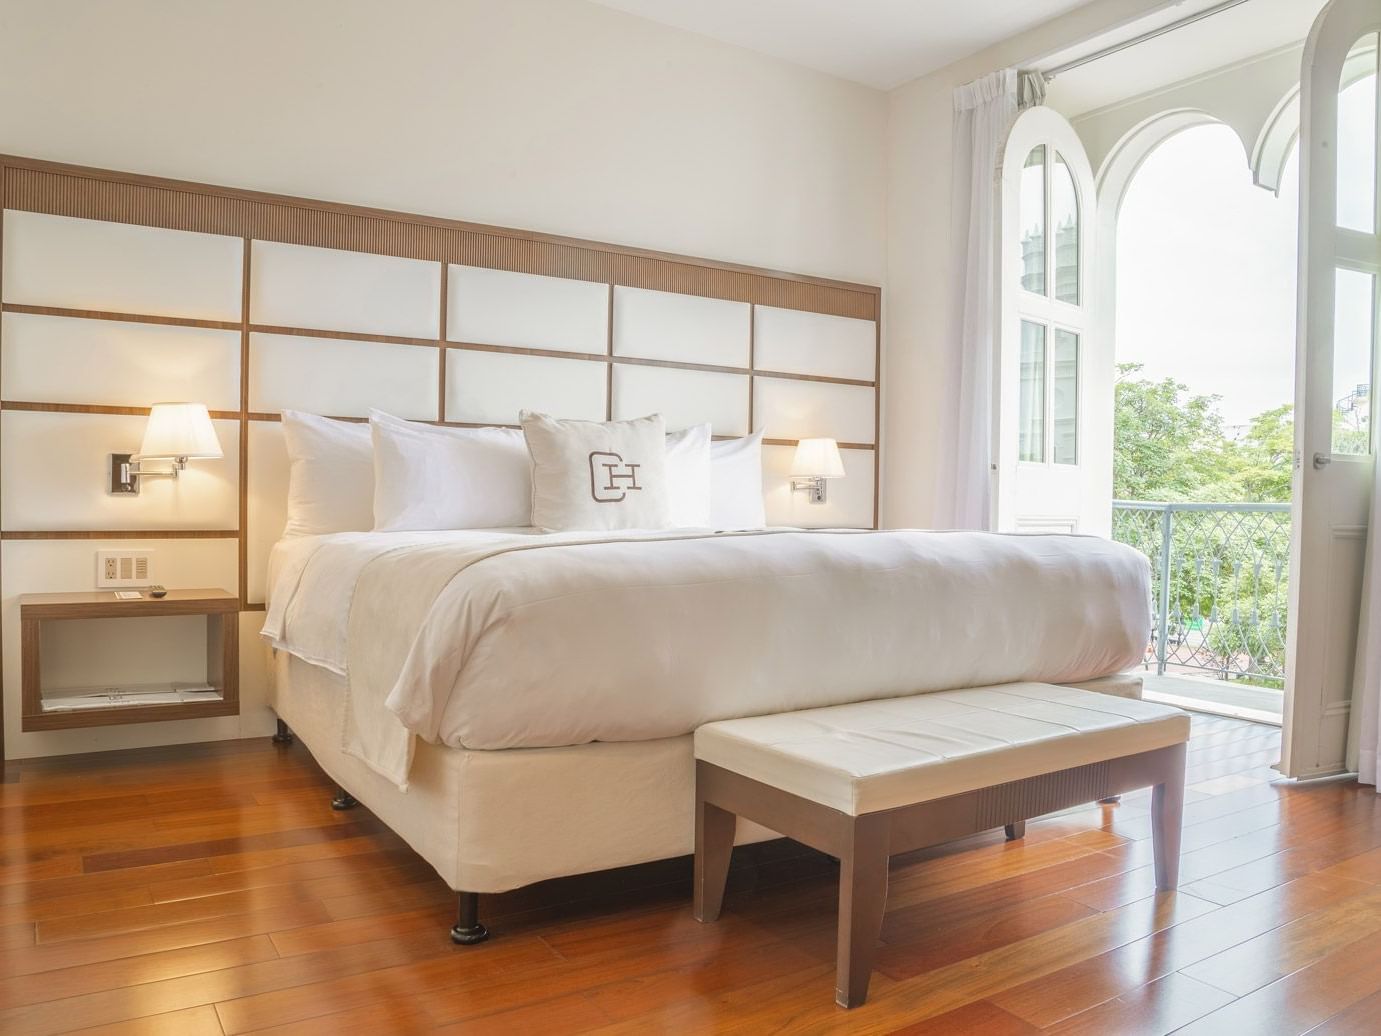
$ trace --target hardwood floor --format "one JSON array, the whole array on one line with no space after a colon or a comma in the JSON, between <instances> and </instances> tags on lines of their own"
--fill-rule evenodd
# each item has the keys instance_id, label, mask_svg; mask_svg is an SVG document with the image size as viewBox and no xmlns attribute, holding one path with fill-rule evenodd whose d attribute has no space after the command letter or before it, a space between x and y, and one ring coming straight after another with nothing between
<instances>
[{"instance_id":1,"label":"hardwood floor","mask_svg":"<svg viewBox=\"0 0 1381 1036\"><path fill-rule=\"evenodd\" d=\"M1191 744L1181 891L1154 894L1145 793L1032 822L1022 842L1004 843L1001 831L894 859L888 912L869 1004L847 1014L833 1005L834 864L784 841L738 851L723 920L705 927L691 919L688 859L561 881L481 901L495 937L477 948L454 948L446 937L455 899L432 871L362 809L337 814L328 807L330 787L301 746L277 748L266 739L10 764L0 788L0 1031L10 1036L75 1031L152 1034L475 1032L832 1032L932 1034L1139 1033L1381 1033L1381 801L1371 788L1343 782L1293 788L1276 779L1277 729L1198 715Z\"/></svg>"}]
</instances>

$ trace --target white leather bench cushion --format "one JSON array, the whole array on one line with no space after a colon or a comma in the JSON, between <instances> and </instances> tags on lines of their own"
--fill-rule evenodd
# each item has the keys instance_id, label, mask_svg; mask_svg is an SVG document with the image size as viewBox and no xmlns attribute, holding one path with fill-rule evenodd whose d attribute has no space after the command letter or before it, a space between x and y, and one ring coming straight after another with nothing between
<instances>
[{"instance_id":1,"label":"white leather bench cushion","mask_svg":"<svg viewBox=\"0 0 1381 1036\"><path fill-rule=\"evenodd\" d=\"M1093 691L1125 698L1141 699L1143 694L1143 678L1136 674L1122 673L1088 681L1077 681L1062 685Z\"/></svg>"},{"instance_id":2,"label":"white leather bench cushion","mask_svg":"<svg viewBox=\"0 0 1381 1036\"><path fill-rule=\"evenodd\" d=\"M696 758L854 816L942 798L993 785L1170 746L1189 739L1189 716L1172 707L1069 687L1037 683L1016 683L879 700L706 724L694 732Z\"/></svg>"}]
</instances>

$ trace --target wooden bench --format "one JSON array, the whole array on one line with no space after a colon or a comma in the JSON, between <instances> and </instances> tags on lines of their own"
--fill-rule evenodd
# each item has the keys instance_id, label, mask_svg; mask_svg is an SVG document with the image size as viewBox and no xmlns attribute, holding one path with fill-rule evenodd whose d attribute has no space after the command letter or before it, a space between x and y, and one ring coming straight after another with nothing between
<instances>
[{"instance_id":1,"label":"wooden bench","mask_svg":"<svg viewBox=\"0 0 1381 1036\"><path fill-rule=\"evenodd\" d=\"M864 1003L885 908L889 856L1005 825L1009 837L1020 837L1028 818L1151 786L1155 876L1159 890L1177 885L1188 715L1167 706L1041 683L1018 683L868 702L706 724L695 732L696 778L695 917L706 923L720 914L737 821L741 816L840 859L835 1000L846 1008Z\"/></svg>"}]
</instances>

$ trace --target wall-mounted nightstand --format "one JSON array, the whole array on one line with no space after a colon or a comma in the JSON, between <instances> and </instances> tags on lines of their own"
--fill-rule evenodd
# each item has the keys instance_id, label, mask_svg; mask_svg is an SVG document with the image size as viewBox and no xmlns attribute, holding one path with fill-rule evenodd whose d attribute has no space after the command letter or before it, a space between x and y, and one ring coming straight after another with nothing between
<instances>
[{"instance_id":1,"label":"wall-mounted nightstand","mask_svg":"<svg viewBox=\"0 0 1381 1036\"><path fill-rule=\"evenodd\" d=\"M239 713L238 660L238 597L220 589L169 590L165 598L119 599L113 591L31 594L20 596L22 672L22 730L37 731L230 715ZM43 667L45 639L51 652L62 646L56 629L45 630L46 625L79 620L107 620L168 618L205 616L205 681L64 687L45 686ZM152 667L158 660L146 659Z\"/></svg>"}]
</instances>

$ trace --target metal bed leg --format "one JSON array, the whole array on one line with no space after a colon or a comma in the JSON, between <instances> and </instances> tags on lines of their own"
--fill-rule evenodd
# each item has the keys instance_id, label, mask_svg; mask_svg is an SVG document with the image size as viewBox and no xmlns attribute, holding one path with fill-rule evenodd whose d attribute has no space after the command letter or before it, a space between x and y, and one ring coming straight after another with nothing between
<instances>
[{"instance_id":1,"label":"metal bed leg","mask_svg":"<svg viewBox=\"0 0 1381 1036\"><path fill-rule=\"evenodd\" d=\"M457 945L472 945L485 941L489 936L489 932L479 920L478 913L478 894L473 892L458 892L458 918L450 933L451 940Z\"/></svg>"},{"instance_id":2,"label":"metal bed leg","mask_svg":"<svg viewBox=\"0 0 1381 1036\"><path fill-rule=\"evenodd\" d=\"M359 805L359 802L344 789L338 787L336 795L331 800L331 808L336 811L344 811L352 809Z\"/></svg>"},{"instance_id":3,"label":"metal bed leg","mask_svg":"<svg viewBox=\"0 0 1381 1036\"><path fill-rule=\"evenodd\" d=\"M294 735L290 729L282 719L276 719L276 732L272 737L272 743L282 745L291 745L294 741Z\"/></svg>"}]
</instances>

